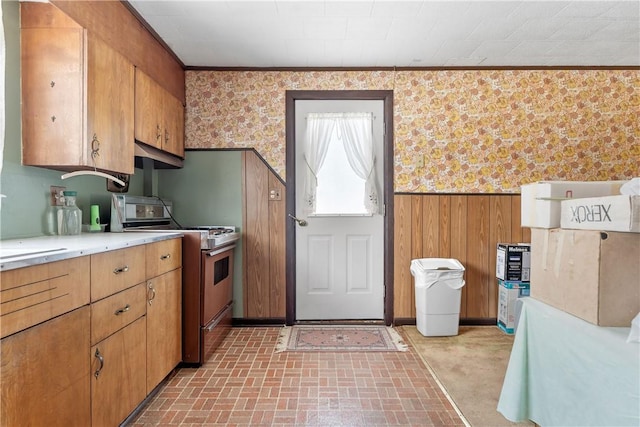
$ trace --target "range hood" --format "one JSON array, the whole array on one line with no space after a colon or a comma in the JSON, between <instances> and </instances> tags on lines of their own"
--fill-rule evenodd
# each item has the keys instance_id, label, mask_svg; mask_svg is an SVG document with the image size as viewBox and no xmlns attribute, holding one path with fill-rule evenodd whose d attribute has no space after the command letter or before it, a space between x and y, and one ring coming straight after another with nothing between
<instances>
[{"instance_id":1,"label":"range hood","mask_svg":"<svg viewBox=\"0 0 640 427\"><path fill-rule=\"evenodd\" d=\"M135 167L139 168L143 168L143 159L149 159L153 160L153 167L156 169L171 169L182 168L184 163L183 159L177 156L167 153L156 148L137 141L135 141L134 155L135 157Z\"/></svg>"}]
</instances>

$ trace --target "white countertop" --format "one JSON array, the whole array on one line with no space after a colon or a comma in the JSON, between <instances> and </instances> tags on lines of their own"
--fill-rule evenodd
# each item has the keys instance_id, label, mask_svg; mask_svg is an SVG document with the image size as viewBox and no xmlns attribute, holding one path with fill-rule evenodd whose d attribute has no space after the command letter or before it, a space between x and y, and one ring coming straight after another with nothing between
<instances>
[{"instance_id":1,"label":"white countertop","mask_svg":"<svg viewBox=\"0 0 640 427\"><path fill-rule=\"evenodd\" d=\"M20 239L0 240L0 271L5 271L40 264L103 252L175 238L183 236L180 232L127 232L125 233L84 233L74 236L46 236Z\"/></svg>"}]
</instances>

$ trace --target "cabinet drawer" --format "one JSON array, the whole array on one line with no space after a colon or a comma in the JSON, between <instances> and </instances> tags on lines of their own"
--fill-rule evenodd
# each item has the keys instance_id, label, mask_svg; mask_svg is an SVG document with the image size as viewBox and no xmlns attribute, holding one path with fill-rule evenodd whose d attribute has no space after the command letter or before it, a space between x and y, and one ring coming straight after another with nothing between
<instances>
[{"instance_id":1,"label":"cabinet drawer","mask_svg":"<svg viewBox=\"0 0 640 427\"><path fill-rule=\"evenodd\" d=\"M73 310L89 303L89 291L90 265L88 256L76 258L2 272L0 278L0 336L4 337Z\"/></svg>"},{"instance_id":2,"label":"cabinet drawer","mask_svg":"<svg viewBox=\"0 0 640 427\"><path fill-rule=\"evenodd\" d=\"M146 287L144 282L131 288L103 299L91 305L91 346L95 344L131 323L142 316L146 313Z\"/></svg>"},{"instance_id":3,"label":"cabinet drawer","mask_svg":"<svg viewBox=\"0 0 640 427\"><path fill-rule=\"evenodd\" d=\"M120 291L131 287L145 280L145 245L138 246L91 255L91 301L93 302L116 293Z\"/></svg>"},{"instance_id":4,"label":"cabinet drawer","mask_svg":"<svg viewBox=\"0 0 640 427\"><path fill-rule=\"evenodd\" d=\"M146 260L146 277L149 278L155 277L170 271L174 270L182 265L182 239L178 238L156 242L147 245Z\"/></svg>"}]
</instances>

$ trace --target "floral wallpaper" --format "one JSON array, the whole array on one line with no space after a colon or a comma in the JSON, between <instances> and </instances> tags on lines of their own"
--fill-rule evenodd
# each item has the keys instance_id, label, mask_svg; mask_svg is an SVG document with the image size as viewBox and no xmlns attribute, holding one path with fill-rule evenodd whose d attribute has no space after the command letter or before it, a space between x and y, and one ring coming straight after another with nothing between
<instances>
[{"instance_id":1,"label":"floral wallpaper","mask_svg":"<svg viewBox=\"0 0 640 427\"><path fill-rule=\"evenodd\" d=\"M255 148L281 177L285 180L285 90L394 90L394 188L395 192L488 193L517 193L521 184L542 180L600 180L629 179L640 174L640 70L504 70L298 71L186 71L186 148ZM425 160L421 168L418 159Z\"/></svg>"}]
</instances>

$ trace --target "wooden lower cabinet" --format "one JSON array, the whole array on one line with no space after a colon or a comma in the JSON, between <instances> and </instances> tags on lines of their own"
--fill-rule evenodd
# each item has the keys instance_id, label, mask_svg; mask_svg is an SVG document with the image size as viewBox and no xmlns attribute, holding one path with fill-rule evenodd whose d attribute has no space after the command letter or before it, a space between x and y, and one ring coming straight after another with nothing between
<instances>
[{"instance_id":1,"label":"wooden lower cabinet","mask_svg":"<svg viewBox=\"0 0 640 427\"><path fill-rule=\"evenodd\" d=\"M0 426L77 426L110 427L120 425L182 360L182 252L181 239L177 238L77 258L2 272L0 279L0 323L5 323L0 350L0 375L1 389Z\"/></svg>"},{"instance_id":2,"label":"wooden lower cabinet","mask_svg":"<svg viewBox=\"0 0 640 427\"><path fill-rule=\"evenodd\" d=\"M129 325L92 347L90 352L91 364L91 425L97 427L117 426L129 415L146 396L146 317L142 317Z\"/></svg>"},{"instance_id":3,"label":"wooden lower cabinet","mask_svg":"<svg viewBox=\"0 0 640 427\"><path fill-rule=\"evenodd\" d=\"M5 338L1 342L0 365L1 391L0 426L91 426L90 375L90 367L88 358L90 326L90 310L88 305Z\"/></svg>"},{"instance_id":4,"label":"wooden lower cabinet","mask_svg":"<svg viewBox=\"0 0 640 427\"><path fill-rule=\"evenodd\" d=\"M147 337L146 344L146 367L147 377L146 392L150 393L178 364L182 357L182 292L181 281L182 269L180 268L151 279L147 283L147 313L146 320L147 328L146 333Z\"/></svg>"}]
</instances>

